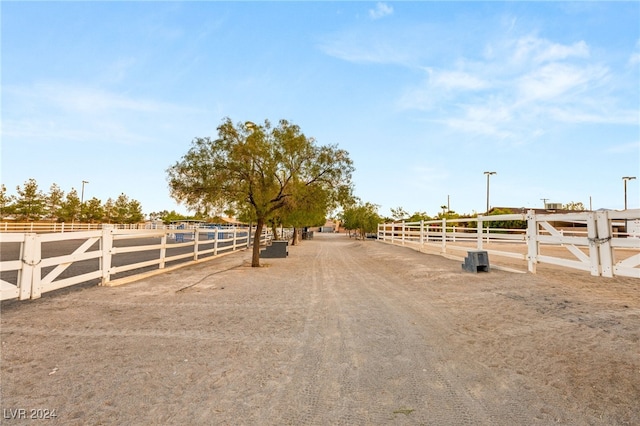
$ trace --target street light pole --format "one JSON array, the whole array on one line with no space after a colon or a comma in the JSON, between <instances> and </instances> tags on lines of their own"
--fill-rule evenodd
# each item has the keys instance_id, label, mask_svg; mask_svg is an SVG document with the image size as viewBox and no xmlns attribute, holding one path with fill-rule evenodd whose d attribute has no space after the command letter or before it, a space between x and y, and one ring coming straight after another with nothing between
<instances>
[{"instance_id":1,"label":"street light pole","mask_svg":"<svg viewBox=\"0 0 640 426\"><path fill-rule=\"evenodd\" d=\"M624 176L626 177L622 177L624 184L624 210L627 210L627 183L629 180L633 180L637 178L634 176Z\"/></svg>"},{"instance_id":2,"label":"street light pole","mask_svg":"<svg viewBox=\"0 0 640 426\"><path fill-rule=\"evenodd\" d=\"M488 214L489 210L489 196L490 180L490 176L493 175L498 174L494 171L485 171L484 173L487 177L487 182L486 189L487 187L486 200L486 213L484 214Z\"/></svg>"},{"instance_id":3,"label":"street light pole","mask_svg":"<svg viewBox=\"0 0 640 426\"><path fill-rule=\"evenodd\" d=\"M86 183L90 183L88 181L82 180L81 198L80 213L80 220L82 223L82 216L84 197L84 188Z\"/></svg>"}]
</instances>

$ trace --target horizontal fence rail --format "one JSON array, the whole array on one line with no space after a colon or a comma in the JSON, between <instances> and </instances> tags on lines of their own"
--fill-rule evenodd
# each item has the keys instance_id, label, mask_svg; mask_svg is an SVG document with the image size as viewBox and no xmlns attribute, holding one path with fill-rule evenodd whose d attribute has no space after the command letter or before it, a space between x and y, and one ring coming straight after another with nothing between
<instances>
[{"instance_id":1,"label":"horizontal fence rail","mask_svg":"<svg viewBox=\"0 0 640 426\"><path fill-rule=\"evenodd\" d=\"M433 252L460 260L464 258L463 254L470 250L484 250L496 257L513 259L524 264L529 272L535 273L537 264L551 264L589 272L593 275L606 277L621 276L640 278L640 210L581 212L565 214L537 214L532 210L525 214L482 216L474 218L379 224L377 235L378 240L387 243L409 246L420 251ZM495 227L496 222L520 221L526 226L520 230Z\"/></svg>"},{"instance_id":2,"label":"horizontal fence rail","mask_svg":"<svg viewBox=\"0 0 640 426\"><path fill-rule=\"evenodd\" d=\"M93 230L112 229L140 230L145 229L194 229L203 225L189 224L171 224L167 225L157 222L151 222L128 224L94 223L81 222L63 223L42 221L36 222L20 222L0 221L0 233L18 232L43 233L57 233L87 231ZM217 225L206 225L206 227L213 227L232 228L237 225Z\"/></svg>"},{"instance_id":3,"label":"horizontal fence rail","mask_svg":"<svg viewBox=\"0 0 640 426\"><path fill-rule=\"evenodd\" d=\"M0 300L17 298L21 300L39 298L43 293L81 283L94 282L101 285L113 285L168 271L227 253L250 247L255 228L241 227L174 229L118 229L114 227L105 227L100 230L81 231L62 233L0 233ZM266 245L272 237L269 230L264 230L261 239L261 245Z\"/></svg>"}]
</instances>

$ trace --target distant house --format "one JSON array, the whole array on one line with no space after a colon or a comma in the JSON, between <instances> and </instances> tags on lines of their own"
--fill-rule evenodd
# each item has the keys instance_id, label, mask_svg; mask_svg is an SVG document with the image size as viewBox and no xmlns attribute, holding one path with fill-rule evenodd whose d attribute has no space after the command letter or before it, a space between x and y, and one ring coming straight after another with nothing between
<instances>
[{"instance_id":1,"label":"distant house","mask_svg":"<svg viewBox=\"0 0 640 426\"><path fill-rule=\"evenodd\" d=\"M331 233L340 232L340 221L338 221L326 220L325 224L319 227L315 227L307 228L311 231L325 233Z\"/></svg>"}]
</instances>

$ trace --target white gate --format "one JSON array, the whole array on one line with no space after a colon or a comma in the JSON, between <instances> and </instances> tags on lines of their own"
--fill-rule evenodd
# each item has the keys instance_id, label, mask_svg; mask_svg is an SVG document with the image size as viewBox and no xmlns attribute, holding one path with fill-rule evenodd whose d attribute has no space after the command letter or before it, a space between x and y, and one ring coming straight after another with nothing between
<instances>
[{"instance_id":1,"label":"white gate","mask_svg":"<svg viewBox=\"0 0 640 426\"><path fill-rule=\"evenodd\" d=\"M483 243L501 243L502 250L486 250L494 255L526 260L528 272L536 273L536 264L543 263L557 265L589 272L591 275L608 277L621 276L640 278L640 235L629 231L628 223L635 224L640 217L640 208L622 211L605 210L594 212L580 212L564 214L537 214L532 210L525 215L520 214L485 216L475 218L404 223L380 224L378 228L378 240L394 244L409 245L420 250L429 245L438 246L441 254L447 254L451 249L468 250L468 243L475 242L476 249L483 249ZM510 230L487 228L485 233L482 227L496 221L512 221L527 220L527 230ZM523 241L526 245L526 254L521 254Z\"/></svg>"}]
</instances>

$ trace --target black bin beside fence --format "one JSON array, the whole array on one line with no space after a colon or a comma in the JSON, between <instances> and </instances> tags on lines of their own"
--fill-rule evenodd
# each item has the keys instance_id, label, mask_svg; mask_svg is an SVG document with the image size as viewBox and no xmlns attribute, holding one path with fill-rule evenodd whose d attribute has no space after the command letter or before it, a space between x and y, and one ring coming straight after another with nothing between
<instances>
[{"instance_id":1,"label":"black bin beside fence","mask_svg":"<svg viewBox=\"0 0 640 426\"><path fill-rule=\"evenodd\" d=\"M260 258L286 258L288 255L288 241L284 241L274 240L273 242L260 252Z\"/></svg>"},{"instance_id":2,"label":"black bin beside fence","mask_svg":"<svg viewBox=\"0 0 640 426\"><path fill-rule=\"evenodd\" d=\"M480 271L485 272L489 272L490 268L488 255L487 251L481 250L476 250L474 251L468 251L463 263L462 268L467 271L476 273Z\"/></svg>"}]
</instances>

